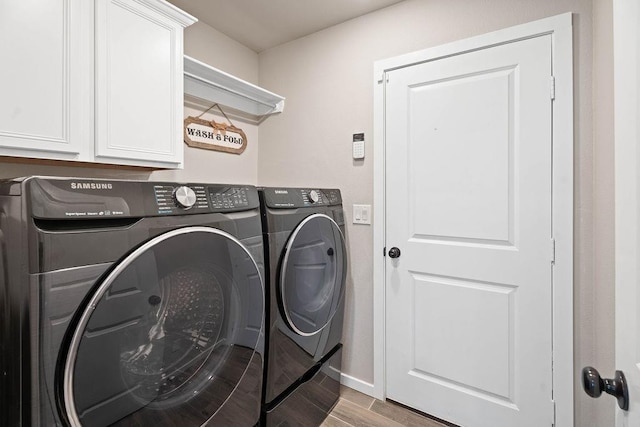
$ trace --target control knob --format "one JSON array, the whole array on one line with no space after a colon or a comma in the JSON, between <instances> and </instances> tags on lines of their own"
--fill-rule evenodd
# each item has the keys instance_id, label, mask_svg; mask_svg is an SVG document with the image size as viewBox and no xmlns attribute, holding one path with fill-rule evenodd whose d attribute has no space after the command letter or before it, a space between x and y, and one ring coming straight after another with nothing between
<instances>
[{"instance_id":1,"label":"control knob","mask_svg":"<svg viewBox=\"0 0 640 427\"><path fill-rule=\"evenodd\" d=\"M174 197L176 204L180 207L185 209L189 209L193 207L196 202L197 198L195 192L190 188L186 186L179 186L174 192Z\"/></svg>"},{"instance_id":2,"label":"control knob","mask_svg":"<svg viewBox=\"0 0 640 427\"><path fill-rule=\"evenodd\" d=\"M317 203L319 200L319 196L317 191L313 190L311 190L308 195L311 203Z\"/></svg>"}]
</instances>

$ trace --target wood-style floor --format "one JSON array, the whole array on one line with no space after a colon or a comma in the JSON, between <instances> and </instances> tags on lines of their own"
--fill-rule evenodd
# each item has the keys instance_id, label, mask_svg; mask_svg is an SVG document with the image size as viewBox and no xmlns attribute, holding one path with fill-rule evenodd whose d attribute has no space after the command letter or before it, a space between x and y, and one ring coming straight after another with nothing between
<instances>
[{"instance_id":1,"label":"wood-style floor","mask_svg":"<svg viewBox=\"0 0 640 427\"><path fill-rule=\"evenodd\" d=\"M363 394L347 387L342 386L340 399L321 427L444 427L452 426L431 419L392 402L384 402Z\"/></svg>"}]
</instances>

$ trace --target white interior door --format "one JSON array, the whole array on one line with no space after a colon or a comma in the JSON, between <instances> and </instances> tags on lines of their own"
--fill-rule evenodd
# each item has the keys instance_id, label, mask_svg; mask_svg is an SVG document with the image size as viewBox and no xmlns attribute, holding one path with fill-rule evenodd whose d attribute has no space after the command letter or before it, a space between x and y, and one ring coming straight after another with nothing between
<instances>
[{"instance_id":1,"label":"white interior door","mask_svg":"<svg viewBox=\"0 0 640 427\"><path fill-rule=\"evenodd\" d=\"M638 148L640 144L640 8L638 1L614 0L615 129L615 185L616 293L616 368L624 372L628 385L630 402L629 411L623 411L617 407L617 426L640 426L640 291L640 272L637 268L640 264L640 194L640 161ZM614 372L601 372L602 376L613 377ZM618 404L612 400L612 405Z\"/></svg>"},{"instance_id":2,"label":"white interior door","mask_svg":"<svg viewBox=\"0 0 640 427\"><path fill-rule=\"evenodd\" d=\"M552 161L551 36L546 35L457 55L388 72L385 97L386 185L386 248L398 247L401 256L386 260L386 373L387 397L461 426L514 427L538 427L553 424L552 389Z\"/></svg>"}]
</instances>

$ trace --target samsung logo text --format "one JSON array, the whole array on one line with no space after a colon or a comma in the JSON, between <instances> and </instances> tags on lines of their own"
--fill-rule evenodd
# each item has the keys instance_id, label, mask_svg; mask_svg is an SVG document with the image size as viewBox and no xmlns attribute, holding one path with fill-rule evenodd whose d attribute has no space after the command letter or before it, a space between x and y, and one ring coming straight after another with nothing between
<instances>
[{"instance_id":1,"label":"samsung logo text","mask_svg":"<svg viewBox=\"0 0 640 427\"><path fill-rule=\"evenodd\" d=\"M72 182L71 185L71 189L80 189L101 190L111 190L113 187L112 183L92 183Z\"/></svg>"}]
</instances>

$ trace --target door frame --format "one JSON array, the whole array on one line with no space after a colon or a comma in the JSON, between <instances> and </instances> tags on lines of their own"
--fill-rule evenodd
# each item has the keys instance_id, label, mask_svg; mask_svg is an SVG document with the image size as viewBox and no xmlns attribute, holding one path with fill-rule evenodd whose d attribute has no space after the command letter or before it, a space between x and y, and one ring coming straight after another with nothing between
<instances>
[{"instance_id":1,"label":"door frame","mask_svg":"<svg viewBox=\"0 0 640 427\"><path fill-rule=\"evenodd\" d=\"M630 394L630 413L620 410L613 400L610 404L615 406L616 426L630 425L640 418L638 406L639 399L637 391L638 374L634 366L637 362L637 355L632 349L638 341L630 342L627 333L637 328L638 297L636 288L640 275L637 265L640 246L637 220L640 215L640 199L637 194L640 187L640 162L638 155L637 143L640 139L640 125L636 122L640 111L638 104L640 100L640 43L638 39L640 32L635 22L640 14L640 7L637 3L624 0L613 0L613 37L614 97L615 205L615 368L623 370L626 376Z\"/></svg>"},{"instance_id":2,"label":"door frame","mask_svg":"<svg viewBox=\"0 0 640 427\"><path fill-rule=\"evenodd\" d=\"M555 248L550 244L550 257L553 250L555 259L552 278L553 330L553 400L555 404L556 427L573 426L574 417L573 302L573 223L574 208L573 161L573 62L572 13L565 13L551 17L474 37L379 61L374 62L374 127L373 156L374 179L373 270L373 384L355 383L350 385L379 399L386 399L385 360L385 258L382 251L385 246L385 107L385 85L388 72L393 70L495 46L544 35L552 35L552 73L555 78L555 86L550 81L550 97L552 89L555 94L552 110L552 163L552 233L555 240Z\"/></svg>"}]
</instances>

